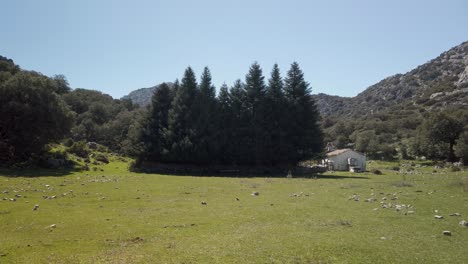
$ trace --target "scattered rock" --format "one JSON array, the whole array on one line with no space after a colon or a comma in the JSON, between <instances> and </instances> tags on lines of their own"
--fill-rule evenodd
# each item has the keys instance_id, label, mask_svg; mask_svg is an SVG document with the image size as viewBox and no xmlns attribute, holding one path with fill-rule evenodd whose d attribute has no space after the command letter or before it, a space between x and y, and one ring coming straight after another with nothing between
<instances>
[{"instance_id":1,"label":"scattered rock","mask_svg":"<svg viewBox=\"0 0 468 264\"><path fill-rule=\"evenodd\" d=\"M448 216L461 216L461 214L459 213L453 213Z\"/></svg>"},{"instance_id":2,"label":"scattered rock","mask_svg":"<svg viewBox=\"0 0 468 264\"><path fill-rule=\"evenodd\" d=\"M358 195L354 194L347 199L350 200L359 201L360 199Z\"/></svg>"},{"instance_id":3,"label":"scattered rock","mask_svg":"<svg viewBox=\"0 0 468 264\"><path fill-rule=\"evenodd\" d=\"M236 201L240 201L240 199L236 197Z\"/></svg>"},{"instance_id":4,"label":"scattered rock","mask_svg":"<svg viewBox=\"0 0 468 264\"><path fill-rule=\"evenodd\" d=\"M459 225L462 226L468 226L468 222L464 220L463 220L459 222Z\"/></svg>"},{"instance_id":5,"label":"scattered rock","mask_svg":"<svg viewBox=\"0 0 468 264\"><path fill-rule=\"evenodd\" d=\"M257 191L254 192L250 195L254 196L258 196L259 194L259 192Z\"/></svg>"},{"instance_id":6,"label":"scattered rock","mask_svg":"<svg viewBox=\"0 0 468 264\"><path fill-rule=\"evenodd\" d=\"M435 215L434 218L437 219L443 219L444 217L440 215Z\"/></svg>"},{"instance_id":7,"label":"scattered rock","mask_svg":"<svg viewBox=\"0 0 468 264\"><path fill-rule=\"evenodd\" d=\"M33 209L33 211L35 211L40 207L38 206L40 205L36 204Z\"/></svg>"},{"instance_id":8,"label":"scattered rock","mask_svg":"<svg viewBox=\"0 0 468 264\"><path fill-rule=\"evenodd\" d=\"M380 237L381 240L386 240L388 238L384 237Z\"/></svg>"},{"instance_id":9,"label":"scattered rock","mask_svg":"<svg viewBox=\"0 0 468 264\"><path fill-rule=\"evenodd\" d=\"M20 198L23 196L20 194L15 194L15 197Z\"/></svg>"},{"instance_id":10,"label":"scattered rock","mask_svg":"<svg viewBox=\"0 0 468 264\"><path fill-rule=\"evenodd\" d=\"M449 236L453 235L451 233L451 231L443 231L443 235Z\"/></svg>"},{"instance_id":11,"label":"scattered rock","mask_svg":"<svg viewBox=\"0 0 468 264\"><path fill-rule=\"evenodd\" d=\"M56 228L56 224L53 224L48 227L50 228Z\"/></svg>"},{"instance_id":12,"label":"scattered rock","mask_svg":"<svg viewBox=\"0 0 468 264\"><path fill-rule=\"evenodd\" d=\"M51 186L47 184L47 185L44 186L47 188L49 188Z\"/></svg>"},{"instance_id":13,"label":"scattered rock","mask_svg":"<svg viewBox=\"0 0 468 264\"><path fill-rule=\"evenodd\" d=\"M201 204L203 205L207 205L207 202L206 201L202 201Z\"/></svg>"}]
</instances>

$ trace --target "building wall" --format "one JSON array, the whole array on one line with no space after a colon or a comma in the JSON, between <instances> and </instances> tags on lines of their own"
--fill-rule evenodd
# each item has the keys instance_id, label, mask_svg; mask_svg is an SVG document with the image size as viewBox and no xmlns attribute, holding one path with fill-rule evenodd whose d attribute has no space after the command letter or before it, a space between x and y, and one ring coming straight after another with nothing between
<instances>
[{"instance_id":1,"label":"building wall","mask_svg":"<svg viewBox=\"0 0 468 264\"><path fill-rule=\"evenodd\" d=\"M348 158L353 158L357 160L357 165L361 168L362 172L366 170L366 157L356 152L350 150L335 156L329 157L327 158L332 161L333 161L334 165L334 170L341 171L347 171L348 169Z\"/></svg>"}]
</instances>

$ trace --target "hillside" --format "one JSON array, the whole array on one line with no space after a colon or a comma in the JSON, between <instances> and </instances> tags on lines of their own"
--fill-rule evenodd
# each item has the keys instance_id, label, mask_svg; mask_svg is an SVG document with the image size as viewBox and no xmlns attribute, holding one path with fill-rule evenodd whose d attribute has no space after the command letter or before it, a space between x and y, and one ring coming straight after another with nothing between
<instances>
[{"instance_id":1,"label":"hillside","mask_svg":"<svg viewBox=\"0 0 468 264\"><path fill-rule=\"evenodd\" d=\"M145 106L150 104L154 91L159 85L157 85L147 88L142 88L135 90L131 92L127 95L121 98L122 99L128 99L132 100L132 102L141 106ZM171 88L173 84L173 83L168 82L165 84L168 84Z\"/></svg>"},{"instance_id":2,"label":"hillside","mask_svg":"<svg viewBox=\"0 0 468 264\"><path fill-rule=\"evenodd\" d=\"M439 109L450 105L455 106L464 107L468 107L468 41L461 44L445 52L436 58L404 74L398 74L388 77L377 83L369 87L355 97L349 98L320 94L314 96L322 115L327 116L339 115L360 116L387 110L393 106L398 105L402 107L410 106L415 107L421 107L428 110L433 109Z\"/></svg>"}]
</instances>

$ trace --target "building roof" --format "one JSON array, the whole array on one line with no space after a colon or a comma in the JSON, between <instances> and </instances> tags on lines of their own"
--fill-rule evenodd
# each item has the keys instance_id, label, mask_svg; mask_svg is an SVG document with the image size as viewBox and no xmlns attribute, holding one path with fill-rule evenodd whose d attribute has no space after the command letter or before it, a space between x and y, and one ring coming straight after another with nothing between
<instances>
[{"instance_id":1,"label":"building roof","mask_svg":"<svg viewBox=\"0 0 468 264\"><path fill-rule=\"evenodd\" d=\"M337 156L348 151L352 151L364 156L365 156L365 155L361 153L348 148L346 149L339 149L326 153L327 157L330 157Z\"/></svg>"}]
</instances>

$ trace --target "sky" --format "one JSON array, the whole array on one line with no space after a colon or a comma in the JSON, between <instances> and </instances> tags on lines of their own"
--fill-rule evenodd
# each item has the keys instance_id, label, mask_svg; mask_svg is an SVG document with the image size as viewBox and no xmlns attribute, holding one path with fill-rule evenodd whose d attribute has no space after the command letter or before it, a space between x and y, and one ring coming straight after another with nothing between
<instances>
[{"instance_id":1,"label":"sky","mask_svg":"<svg viewBox=\"0 0 468 264\"><path fill-rule=\"evenodd\" d=\"M225 83L231 85L237 79L244 79L251 64L256 61L262 66L264 74L267 79L274 63L278 63L284 77L292 62L298 61L314 93L324 93L343 96L355 96L371 85L390 75L406 72L428 61L454 46L468 40L468 0L425 1L397 0L332 0L324 1L290 0L241 0L233 1L211 0L184 1L180 0L68 0L0 0L0 55L11 58L24 69L37 71L49 76L64 74L72 87L98 90L119 98L138 88L150 87L163 82L181 79L185 69L190 65L199 77L205 65L210 68L214 84L218 87Z\"/></svg>"}]
</instances>

